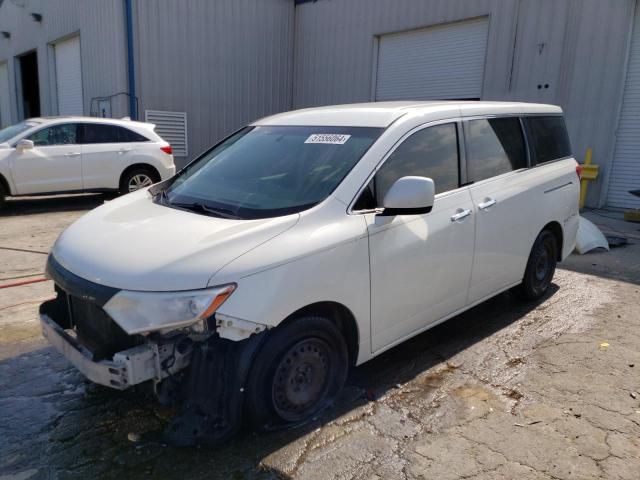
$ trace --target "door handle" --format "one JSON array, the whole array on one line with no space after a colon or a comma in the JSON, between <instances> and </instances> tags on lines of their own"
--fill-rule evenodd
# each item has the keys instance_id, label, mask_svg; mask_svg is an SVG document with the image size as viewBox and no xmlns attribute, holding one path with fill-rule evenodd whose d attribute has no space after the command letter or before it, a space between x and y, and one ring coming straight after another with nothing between
<instances>
[{"instance_id":1,"label":"door handle","mask_svg":"<svg viewBox=\"0 0 640 480\"><path fill-rule=\"evenodd\" d=\"M456 222L461 220L468 216L472 214L471 210L467 209L463 210L464 209L458 209L455 214L450 217L452 222Z\"/></svg>"},{"instance_id":2,"label":"door handle","mask_svg":"<svg viewBox=\"0 0 640 480\"><path fill-rule=\"evenodd\" d=\"M63 155L66 157L73 157L81 155L81 153L79 152L70 152Z\"/></svg>"},{"instance_id":3,"label":"door handle","mask_svg":"<svg viewBox=\"0 0 640 480\"><path fill-rule=\"evenodd\" d=\"M132 148L122 148L118 150L119 154L122 154L128 152L132 150Z\"/></svg>"},{"instance_id":4,"label":"door handle","mask_svg":"<svg viewBox=\"0 0 640 480\"><path fill-rule=\"evenodd\" d=\"M482 210L486 209L496 204L497 202L495 199L491 198L487 198L482 202L478 204L478 208Z\"/></svg>"}]
</instances>

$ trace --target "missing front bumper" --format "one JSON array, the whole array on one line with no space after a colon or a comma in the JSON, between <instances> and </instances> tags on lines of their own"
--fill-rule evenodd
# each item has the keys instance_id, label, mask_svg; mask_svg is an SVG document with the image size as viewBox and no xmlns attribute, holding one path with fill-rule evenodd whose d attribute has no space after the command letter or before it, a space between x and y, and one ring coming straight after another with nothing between
<instances>
[{"instance_id":1,"label":"missing front bumper","mask_svg":"<svg viewBox=\"0 0 640 480\"><path fill-rule=\"evenodd\" d=\"M158 382L184 368L189 364L190 356L190 350L184 350L176 347L175 343L171 341L161 344L149 343L133 347L115 354L111 360L94 361L90 352L46 314L41 313L40 318L43 334L53 346L63 355L84 375L92 382L120 390L151 380Z\"/></svg>"}]
</instances>

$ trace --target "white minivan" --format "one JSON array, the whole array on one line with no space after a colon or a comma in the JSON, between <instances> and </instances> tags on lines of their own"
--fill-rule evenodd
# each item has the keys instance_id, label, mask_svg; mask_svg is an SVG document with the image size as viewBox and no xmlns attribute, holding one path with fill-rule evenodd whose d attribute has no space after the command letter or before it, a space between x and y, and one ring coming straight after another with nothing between
<instances>
[{"instance_id":1,"label":"white minivan","mask_svg":"<svg viewBox=\"0 0 640 480\"><path fill-rule=\"evenodd\" d=\"M226 433L236 429L241 416L257 429L309 419L337 396L349 369L493 296L515 287L524 299L542 298L552 281L556 264L573 251L578 223L579 164L573 159L561 109L550 105L491 102L391 102L322 107L284 113L259 120L223 140L170 179L105 204L82 217L60 236L49 255L47 273L54 282L58 298L41 305L41 322L47 339L92 381L118 389L152 380L161 399L178 398L203 419L218 419L214 427L194 430L204 436L217 428Z\"/></svg>"},{"instance_id":2,"label":"white minivan","mask_svg":"<svg viewBox=\"0 0 640 480\"><path fill-rule=\"evenodd\" d=\"M171 177L176 173L171 145L164 140L154 131L155 125L149 123L90 117L49 117L45 118L32 118L0 130L0 207L6 196L43 195L47 194L116 191L127 193Z\"/></svg>"}]
</instances>

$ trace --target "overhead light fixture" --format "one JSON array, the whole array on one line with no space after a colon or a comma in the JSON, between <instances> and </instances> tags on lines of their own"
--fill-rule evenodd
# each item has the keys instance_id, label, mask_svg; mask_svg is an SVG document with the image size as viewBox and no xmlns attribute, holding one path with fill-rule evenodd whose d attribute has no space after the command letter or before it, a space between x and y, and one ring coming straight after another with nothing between
<instances>
[{"instance_id":1,"label":"overhead light fixture","mask_svg":"<svg viewBox=\"0 0 640 480\"><path fill-rule=\"evenodd\" d=\"M3 38L8 39L10 39L11 35L11 33L7 31L2 31L1 33Z\"/></svg>"},{"instance_id":2,"label":"overhead light fixture","mask_svg":"<svg viewBox=\"0 0 640 480\"><path fill-rule=\"evenodd\" d=\"M38 22L42 22L43 16L40 14L36 13L32 13L29 15L31 15L34 21Z\"/></svg>"}]
</instances>

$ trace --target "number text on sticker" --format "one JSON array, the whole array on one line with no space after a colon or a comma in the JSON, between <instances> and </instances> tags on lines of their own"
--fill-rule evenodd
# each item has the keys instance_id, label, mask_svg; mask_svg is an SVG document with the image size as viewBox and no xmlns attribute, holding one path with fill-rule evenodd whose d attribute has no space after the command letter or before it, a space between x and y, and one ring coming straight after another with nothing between
<instances>
[{"instance_id":1,"label":"number text on sticker","mask_svg":"<svg viewBox=\"0 0 640 480\"><path fill-rule=\"evenodd\" d=\"M341 145L347 142L351 135L337 134L312 134L306 139L304 143L323 144L337 144Z\"/></svg>"}]
</instances>

